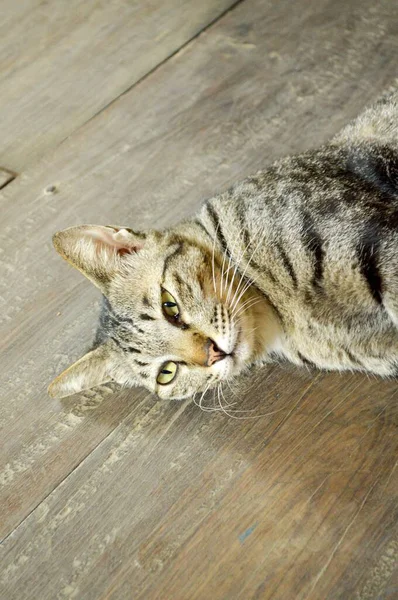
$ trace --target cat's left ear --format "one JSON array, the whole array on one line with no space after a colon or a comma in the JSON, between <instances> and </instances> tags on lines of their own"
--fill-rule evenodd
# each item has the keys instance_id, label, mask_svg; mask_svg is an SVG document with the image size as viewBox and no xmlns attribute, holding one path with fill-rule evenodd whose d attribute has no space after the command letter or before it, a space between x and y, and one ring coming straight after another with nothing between
<instances>
[{"instance_id":1,"label":"cat's left ear","mask_svg":"<svg viewBox=\"0 0 398 600\"><path fill-rule=\"evenodd\" d=\"M111 368L111 359L109 351L106 345L101 345L96 349L89 352L54 379L48 389L49 395L54 398L63 398L105 383L112 381L110 374Z\"/></svg>"},{"instance_id":2,"label":"cat's left ear","mask_svg":"<svg viewBox=\"0 0 398 600\"><path fill-rule=\"evenodd\" d=\"M126 255L140 251L143 247L145 242L145 234L135 233L131 229L107 226L83 225L84 226L73 227L56 233L53 237L53 244L59 254L79 270L98 287L105 294L109 283L113 276L122 266L126 259Z\"/></svg>"}]
</instances>

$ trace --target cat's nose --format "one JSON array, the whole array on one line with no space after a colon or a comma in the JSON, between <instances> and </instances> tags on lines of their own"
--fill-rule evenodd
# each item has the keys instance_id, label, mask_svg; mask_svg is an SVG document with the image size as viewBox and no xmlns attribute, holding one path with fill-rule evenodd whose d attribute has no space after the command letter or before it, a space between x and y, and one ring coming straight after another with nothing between
<instances>
[{"instance_id":1,"label":"cat's nose","mask_svg":"<svg viewBox=\"0 0 398 600\"><path fill-rule=\"evenodd\" d=\"M226 353L219 348L213 340L209 339L206 345L206 349L207 359L205 363L206 366L210 366L226 357Z\"/></svg>"}]
</instances>

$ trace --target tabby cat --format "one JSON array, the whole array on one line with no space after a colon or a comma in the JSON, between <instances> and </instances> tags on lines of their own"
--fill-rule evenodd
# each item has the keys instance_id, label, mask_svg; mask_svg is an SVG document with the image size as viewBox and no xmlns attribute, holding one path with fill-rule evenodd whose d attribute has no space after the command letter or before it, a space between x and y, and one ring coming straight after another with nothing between
<instances>
[{"instance_id":1,"label":"tabby cat","mask_svg":"<svg viewBox=\"0 0 398 600\"><path fill-rule=\"evenodd\" d=\"M197 216L162 232L151 230L141 234L126 228L93 225L74 227L55 234L54 243L56 250L100 289L105 298L93 349L53 381L48 391L52 396L63 397L112 380L126 386L143 386L165 399L183 399L229 380L254 363L266 363L280 357L299 365L312 365L324 369L359 370L393 378L398 372L398 93L379 101L322 148L282 160L207 201Z\"/></svg>"}]
</instances>

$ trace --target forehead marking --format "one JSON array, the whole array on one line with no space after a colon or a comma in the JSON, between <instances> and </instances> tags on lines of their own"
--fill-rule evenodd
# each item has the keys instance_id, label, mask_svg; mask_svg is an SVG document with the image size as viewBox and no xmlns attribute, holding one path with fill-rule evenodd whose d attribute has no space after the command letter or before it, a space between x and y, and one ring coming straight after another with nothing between
<instances>
[{"instance_id":1,"label":"forehead marking","mask_svg":"<svg viewBox=\"0 0 398 600\"><path fill-rule=\"evenodd\" d=\"M119 340L113 336L109 336L116 344L119 347L125 352L135 353L139 353L140 355L141 351L140 350L134 347L130 346L126 346L121 343L120 340Z\"/></svg>"},{"instance_id":2,"label":"forehead marking","mask_svg":"<svg viewBox=\"0 0 398 600\"><path fill-rule=\"evenodd\" d=\"M152 321L156 319L150 315L143 313L138 316L143 320Z\"/></svg>"},{"instance_id":3,"label":"forehead marking","mask_svg":"<svg viewBox=\"0 0 398 600\"><path fill-rule=\"evenodd\" d=\"M170 260L174 257L180 254L181 254L184 244L182 241L177 243L177 247L167 256L164 262L163 270L162 275L162 280L164 279L165 273L168 267Z\"/></svg>"},{"instance_id":4,"label":"forehead marking","mask_svg":"<svg viewBox=\"0 0 398 600\"><path fill-rule=\"evenodd\" d=\"M180 288L184 286L190 295L193 296L193 291L191 286L188 282L183 280L178 274L179 273L174 273L173 276L175 280Z\"/></svg>"},{"instance_id":5,"label":"forehead marking","mask_svg":"<svg viewBox=\"0 0 398 600\"><path fill-rule=\"evenodd\" d=\"M149 300L147 295L144 295L143 299L142 300L144 306L148 307L153 308L153 306Z\"/></svg>"},{"instance_id":6,"label":"forehead marking","mask_svg":"<svg viewBox=\"0 0 398 600\"><path fill-rule=\"evenodd\" d=\"M134 360L134 361L137 365L142 366L148 366L148 363L135 359Z\"/></svg>"}]
</instances>

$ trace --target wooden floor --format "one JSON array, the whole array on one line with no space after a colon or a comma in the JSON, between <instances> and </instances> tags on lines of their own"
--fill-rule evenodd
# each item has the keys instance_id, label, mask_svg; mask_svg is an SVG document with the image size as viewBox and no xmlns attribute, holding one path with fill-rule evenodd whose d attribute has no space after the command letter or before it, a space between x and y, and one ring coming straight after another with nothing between
<instances>
[{"instance_id":1,"label":"wooden floor","mask_svg":"<svg viewBox=\"0 0 398 600\"><path fill-rule=\"evenodd\" d=\"M61 0L57 2L3 0L0 9L0 371L2 447L1 458L1 600L208 600L263 599L362 600L398 598L398 383L357 375L326 374L275 366L252 377L236 400L251 418L233 419L219 413L202 412L190 402L163 403L142 390L114 391L106 387L61 401L50 400L45 389L53 377L86 350L94 331L99 305L99 293L52 251L51 236L56 230L84 222L115 223L136 228L167 225L195 211L203 199L279 157L323 142L389 87L398 86L398 8L396 0L183 0Z\"/></svg>"}]
</instances>

